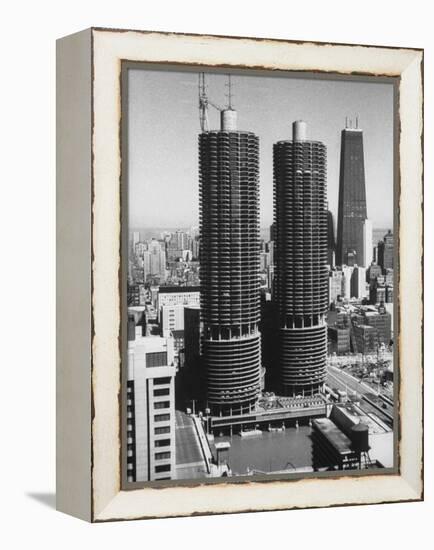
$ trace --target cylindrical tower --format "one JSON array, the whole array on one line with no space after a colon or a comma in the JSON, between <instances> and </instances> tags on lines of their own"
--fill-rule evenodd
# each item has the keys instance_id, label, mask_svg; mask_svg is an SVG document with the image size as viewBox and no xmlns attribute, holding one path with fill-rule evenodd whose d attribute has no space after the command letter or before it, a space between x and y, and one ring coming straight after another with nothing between
<instances>
[{"instance_id":1,"label":"cylindrical tower","mask_svg":"<svg viewBox=\"0 0 434 550\"><path fill-rule=\"evenodd\" d=\"M327 332L325 317L327 306L328 281L327 272L327 214L326 191L326 146L320 142L307 140L305 122L298 121L293 124L293 141L280 141L274 145L274 202L276 237L276 257L275 286L278 317L279 343L278 366L283 395L313 395L321 391L325 381L326 369Z\"/></svg>"},{"instance_id":2,"label":"cylindrical tower","mask_svg":"<svg viewBox=\"0 0 434 550\"><path fill-rule=\"evenodd\" d=\"M203 360L207 373L207 400L214 414L239 414L251 410L258 396L260 389L261 358L259 324L260 314L259 271L259 194L258 137L252 133L237 131L235 111L231 110L228 116L222 113L222 130L204 132L199 136L200 188L200 227L201 241L200 256L201 312L203 328L202 343Z\"/></svg>"}]
</instances>

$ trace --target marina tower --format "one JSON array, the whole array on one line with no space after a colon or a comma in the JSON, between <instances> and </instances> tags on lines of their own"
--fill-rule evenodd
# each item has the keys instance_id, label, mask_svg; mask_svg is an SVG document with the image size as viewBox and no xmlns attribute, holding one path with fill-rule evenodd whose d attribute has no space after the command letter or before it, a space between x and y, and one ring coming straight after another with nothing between
<instances>
[{"instance_id":1,"label":"marina tower","mask_svg":"<svg viewBox=\"0 0 434 550\"><path fill-rule=\"evenodd\" d=\"M259 191L258 138L253 132L237 131L237 112L230 106L221 111L221 130L211 131L203 127L199 139L200 207L200 273L202 340L202 356L207 375L207 401L213 415L243 414L252 410L260 392L261 378L261 340L258 326L260 319L259 264L260 245L259 224Z\"/></svg>"},{"instance_id":2,"label":"marina tower","mask_svg":"<svg viewBox=\"0 0 434 550\"><path fill-rule=\"evenodd\" d=\"M276 365L279 375L282 394L287 396L314 395L320 392L325 381L326 369L327 329L325 317L327 309L328 291L327 255L328 248L327 229L328 224L326 194L326 146L321 142L307 140L307 124L297 120L293 125L293 139L274 143L274 208L276 235L276 261L275 282L279 346Z\"/></svg>"}]
</instances>

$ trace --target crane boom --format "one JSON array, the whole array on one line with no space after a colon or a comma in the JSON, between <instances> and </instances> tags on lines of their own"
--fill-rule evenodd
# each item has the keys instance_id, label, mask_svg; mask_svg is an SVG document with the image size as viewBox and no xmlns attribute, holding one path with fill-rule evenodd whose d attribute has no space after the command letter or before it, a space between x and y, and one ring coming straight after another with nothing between
<instances>
[{"instance_id":1,"label":"crane boom","mask_svg":"<svg viewBox=\"0 0 434 550\"><path fill-rule=\"evenodd\" d=\"M209 132L208 109L208 100L206 94L205 76L204 73L199 73L199 89L198 87L199 95L199 115L201 131L204 132Z\"/></svg>"},{"instance_id":2,"label":"crane boom","mask_svg":"<svg viewBox=\"0 0 434 550\"><path fill-rule=\"evenodd\" d=\"M214 108L220 112L225 109L214 103L208 99L206 91L205 74L203 73L199 73L199 85L198 89L199 105L199 115L201 131L204 132L208 132L209 130L208 108L210 106Z\"/></svg>"}]
</instances>

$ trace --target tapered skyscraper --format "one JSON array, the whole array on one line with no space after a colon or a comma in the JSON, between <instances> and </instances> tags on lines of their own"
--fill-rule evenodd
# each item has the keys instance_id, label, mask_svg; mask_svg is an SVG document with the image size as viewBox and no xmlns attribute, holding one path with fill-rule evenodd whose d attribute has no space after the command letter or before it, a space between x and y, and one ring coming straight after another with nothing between
<instances>
[{"instance_id":1,"label":"tapered skyscraper","mask_svg":"<svg viewBox=\"0 0 434 550\"><path fill-rule=\"evenodd\" d=\"M337 238L336 265L353 265L366 266L366 261L364 255L364 223L367 217L363 142L363 134L361 129L345 128L341 134L341 147L339 193Z\"/></svg>"},{"instance_id":2,"label":"tapered skyscraper","mask_svg":"<svg viewBox=\"0 0 434 550\"><path fill-rule=\"evenodd\" d=\"M229 108L221 113L221 131L203 131L199 137L200 179L200 230L201 246L200 253L201 311L203 327L202 346L203 359L207 374L207 400L214 414L236 414L249 411L257 399L260 389L261 363L260 335L258 327L260 318L259 268L259 194L258 137L250 132L236 131L236 111Z\"/></svg>"},{"instance_id":3,"label":"tapered skyscraper","mask_svg":"<svg viewBox=\"0 0 434 550\"><path fill-rule=\"evenodd\" d=\"M326 147L322 142L306 140L306 122L298 121L293 124L293 141L280 141L274 145L274 171L276 250L276 261L275 284L279 329L279 343L277 367L280 377L282 392L286 395L313 395L321 390L325 381L327 333L325 318L328 294L327 250L326 156Z\"/></svg>"}]
</instances>

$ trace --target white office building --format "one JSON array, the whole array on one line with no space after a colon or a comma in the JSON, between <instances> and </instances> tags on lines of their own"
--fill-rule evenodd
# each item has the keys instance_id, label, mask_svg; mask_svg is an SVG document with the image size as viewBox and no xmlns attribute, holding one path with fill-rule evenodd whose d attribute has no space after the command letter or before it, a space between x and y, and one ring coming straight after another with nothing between
<instances>
[{"instance_id":1,"label":"white office building","mask_svg":"<svg viewBox=\"0 0 434 550\"><path fill-rule=\"evenodd\" d=\"M158 319L161 323L160 315L161 317L161 309L163 306L190 305L200 305L200 288L196 286L161 286L159 289L156 308L158 312Z\"/></svg>"},{"instance_id":2,"label":"white office building","mask_svg":"<svg viewBox=\"0 0 434 550\"><path fill-rule=\"evenodd\" d=\"M352 296L351 295L351 281L352 275L354 268L353 266L348 266L344 265L343 267L342 265L342 295L345 300L350 300Z\"/></svg>"},{"instance_id":3,"label":"white office building","mask_svg":"<svg viewBox=\"0 0 434 550\"><path fill-rule=\"evenodd\" d=\"M163 337L169 337L171 332L176 331L184 330L184 309L185 307L182 303L177 305L170 305L162 306L160 312L160 320L162 333Z\"/></svg>"},{"instance_id":4,"label":"white office building","mask_svg":"<svg viewBox=\"0 0 434 550\"><path fill-rule=\"evenodd\" d=\"M175 441L175 375L173 339L156 336L142 336L140 327L129 327L128 356L127 398L127 480L131 482L175 479L176 450Z\"/></svg>"}]
</instances>

